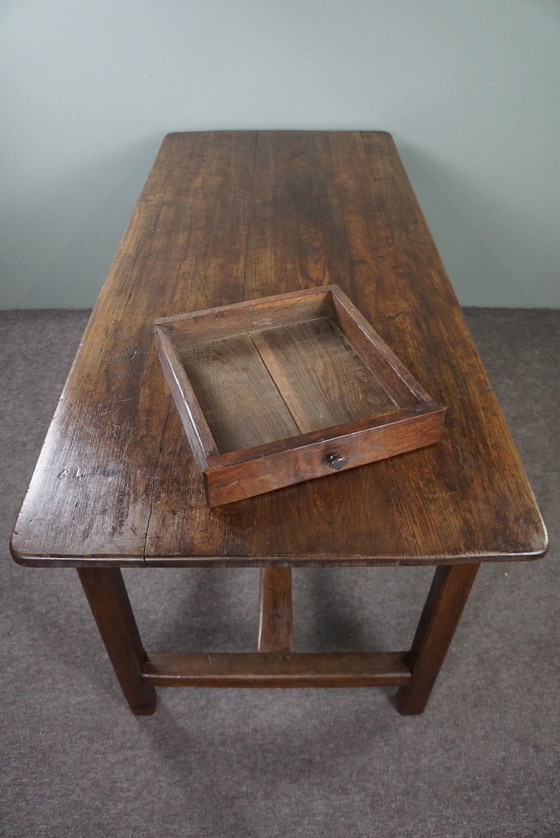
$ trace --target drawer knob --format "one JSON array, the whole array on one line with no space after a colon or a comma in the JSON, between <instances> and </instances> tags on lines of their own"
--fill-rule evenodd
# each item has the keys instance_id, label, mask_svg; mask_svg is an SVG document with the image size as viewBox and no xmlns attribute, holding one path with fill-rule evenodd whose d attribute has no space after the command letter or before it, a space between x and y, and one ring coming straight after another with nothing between
<instances>
[{"instance_id":1,"label":"drawer knob","mask_svg":"<svg viewBox=\"0 0 560 838\"><path fill-rule=\"evenodd\" d=\"M342 468L348 464L348 459L336 452L327 455L327 460L331 468L338 470Z\"/></svg>"}]
</instances>

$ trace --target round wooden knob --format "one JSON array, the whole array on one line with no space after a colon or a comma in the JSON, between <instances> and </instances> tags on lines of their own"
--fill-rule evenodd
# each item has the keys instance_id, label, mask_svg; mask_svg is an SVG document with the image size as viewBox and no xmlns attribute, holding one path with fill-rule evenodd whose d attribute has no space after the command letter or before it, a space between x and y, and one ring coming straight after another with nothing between
<instances>
[{"instance_id":1,"label":"round wooden knob","mask_svg":"<svg viewBox=\"0 0 560 838\"><path fill-rule=\"evenodd\" d=\"M331 468L338 470L342 468L348 464L348 459L336 452L327 455L327 460Z\"/></svg>"}]
</instances>

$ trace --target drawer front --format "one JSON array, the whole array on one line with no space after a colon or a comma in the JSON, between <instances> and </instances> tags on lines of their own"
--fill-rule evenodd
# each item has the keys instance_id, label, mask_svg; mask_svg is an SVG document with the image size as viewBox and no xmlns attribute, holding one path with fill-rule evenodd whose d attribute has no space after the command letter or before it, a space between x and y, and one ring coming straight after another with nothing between
<instances>
[{"instance_id":1,"label":"drawer front","mask_svg":"<svg viewBox=\"0 0 560 838\"><path fill-rule=\"evenodd\" d=\"M315 478L337 474L343 471L377 461L438 442L442 430L445 413L444 409L378 427L369 428L338 437L315 441L304 445L258 457L242 462L205 470L204 477L209 506L214 507L257 495Z\"/></svg>"}]
</instances>

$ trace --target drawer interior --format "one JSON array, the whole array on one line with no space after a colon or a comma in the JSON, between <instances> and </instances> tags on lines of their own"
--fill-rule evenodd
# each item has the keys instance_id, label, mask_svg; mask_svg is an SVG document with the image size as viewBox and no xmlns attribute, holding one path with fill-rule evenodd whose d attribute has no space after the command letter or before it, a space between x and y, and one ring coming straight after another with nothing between
<instances>
[{"instance_id":1,"label":"drawer interior","mask_svg":"<svg viewBox=\"0 0 560 838\"><path fill-rule=\"evenodd\" d=\"M220 453L226 453L390 412L399 407L365 361L351 344L331 317L326 316L182 346L179 355Z\"/></svg>"}]
</instances>

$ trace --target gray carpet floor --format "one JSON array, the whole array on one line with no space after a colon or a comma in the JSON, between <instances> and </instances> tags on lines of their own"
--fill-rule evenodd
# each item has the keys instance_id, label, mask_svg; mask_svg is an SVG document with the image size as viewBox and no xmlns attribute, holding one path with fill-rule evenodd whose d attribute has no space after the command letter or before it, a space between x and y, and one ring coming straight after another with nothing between
<instances>
[{"instance_id":1,"label":"gray carpet floor","mask_svg":"<svg viewBox=\"0 0 560 838\"><path fill-rule=\"evenodd\" d=\"M548 527L552 546L548 556L539 562L483 566L425 715L401 718L391 702L393 690L160 690L157 714L147 718L134 717L125 706L74 571L21 568L10 560L7 544L14 520L86 319L87 311L0 312L1 587L1 835L29 838L116 836L287 838L303 836L379 838L552 838L560 835L560 662L559 505L560 311L468 310L468 319L519 447ZM431 578L429 569L304 569L295 573L296 640L299 649L398 648L408 645ZM147 648L238 650L254 649L257 629L258 570L126 570L126 579Z\"/></svg>"}]
</instances>

